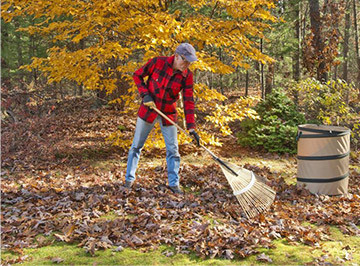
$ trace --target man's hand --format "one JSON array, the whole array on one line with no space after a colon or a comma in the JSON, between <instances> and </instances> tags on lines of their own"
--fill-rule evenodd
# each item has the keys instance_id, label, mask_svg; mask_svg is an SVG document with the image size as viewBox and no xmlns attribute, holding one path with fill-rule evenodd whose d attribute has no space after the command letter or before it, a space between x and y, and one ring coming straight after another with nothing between
<instances>
[{"instance_id":1,"label":"man's hand","mask_svg":"<svg viewBox=\"0 0 360 266\"><path fill-rule=\"evenodd\" d=\"M198 146L200 146L200 138L199 136L194 129L190 129L189 132L189 134L193 136L193 137L196 141Z\"/></svg>"},{"instance_id":2,"label":"man's hand","mask_svg":"<svg viewBox=\"0 0 360 266\"><path fill-rule=\"evenodd\" d=\"M144 105L152 109L154 107L156 108L155 102L154 101L150 95L145 95L145 97L143 99Z\"/></svg>"},{"instance_id":3,"label":"man's hand","mask_svg":"<svg viewBox=\"0 0 360 266\"><path fill-rule=\"evenodd\" d=\"M152 109L154 107L156 107L155 103L152 101L148 102L145 103L144 101L144 105Z\"/></svg>"}]
</instances>

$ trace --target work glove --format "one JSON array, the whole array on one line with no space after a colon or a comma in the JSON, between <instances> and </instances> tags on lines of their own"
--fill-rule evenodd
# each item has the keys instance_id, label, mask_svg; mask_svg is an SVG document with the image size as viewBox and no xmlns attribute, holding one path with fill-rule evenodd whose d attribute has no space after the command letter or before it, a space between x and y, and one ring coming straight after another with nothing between
<instances>
[{"instance_id":1,"label":"work glove","mask_svg":"<svg viewBox=\"0 0 360 266\"><path fill-rule=\"evenodd\" d=\"M153 99L150 95L145 95L143 99L143 101L144 105L150 108L151 110L154 107L156 107L155 103Z\"/></svg>"},{"instance_id":2,"label":"work glove","mask_svg":"<svg viewBox=\"0 0 360 266\"><path fill-rule=\"evenodd\" d=\"M198 146L200 146L200 138L199 136L194 129L190 129L189 132L190 135L194 138L197 143Z\"/></svg>"}]
</instances>

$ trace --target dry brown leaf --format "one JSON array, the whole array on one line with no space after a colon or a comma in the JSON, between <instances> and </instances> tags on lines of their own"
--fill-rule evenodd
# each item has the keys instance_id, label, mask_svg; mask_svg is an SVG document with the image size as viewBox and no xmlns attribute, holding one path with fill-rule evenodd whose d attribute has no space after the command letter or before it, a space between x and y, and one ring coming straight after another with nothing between
<instances>
[{"instance_id":1,"label":"dry brown leaf","mask_svg":"<svg viewBox=\"0 0 360 266\"><path fill-rule=\"evenodd\" d=\"M272 259L268 256L264 254L266 253L263 253L259 255L256 257L257 260L263 262L272 263Z\"/></svg>"},{"instance_id":2,"label":"dry brown leaf","mask_svg":"<svg viewBox=\"0 0 360 266\"><path fill-rule=\"evenodd\" d=\"M50 260L54 263L60 263L64 261L65 260L59 257L55 257Z\"/></svg>"}]
</instances>

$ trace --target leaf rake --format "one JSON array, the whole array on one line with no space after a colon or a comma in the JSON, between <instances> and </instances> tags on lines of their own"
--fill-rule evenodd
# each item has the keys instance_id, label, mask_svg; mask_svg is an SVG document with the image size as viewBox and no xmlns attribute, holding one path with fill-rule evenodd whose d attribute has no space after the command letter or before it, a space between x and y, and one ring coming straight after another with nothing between
<instances>
[{"instance_id":1,"label":"leaf rake","mask_svg":"<svg viewBox=\"0 0 360 266\"><path fill-rule=\"evenodd\" d=\"M267 210L273 202L275 198L276 192L264 183L264 178L257 176L253 172L230 163L226 163L218 157L201 143L200 146L209 153L216 162L218 162L225 176L233 191L234 196L236 197L244 213L247 218L252 218ZM168 118L168 117L155 107L153 108L156 112L172 124L176 126L180 131L191 137L185 130Z\"/></svg>"}]
</instances>

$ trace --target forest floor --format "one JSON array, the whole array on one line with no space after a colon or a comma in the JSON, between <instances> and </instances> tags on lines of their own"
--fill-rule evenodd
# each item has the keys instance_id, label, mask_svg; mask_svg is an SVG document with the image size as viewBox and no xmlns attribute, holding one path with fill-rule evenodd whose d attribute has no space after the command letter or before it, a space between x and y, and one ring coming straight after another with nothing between
<instances>
[{"instance_id":1,"label":"forest floor","mask_svg":"<svg viewBox=\"0 0 360 266\"><path fill-rule=\"evenodd\" d=\"M350 162L349 196L339 197L312 195L306 190L296 186L296 157L292 155L278 155L241 147L237 143L235 137L226 138L222 147L210 148L221 158L253 171L267 179L267 184L277 191L276 199L268 211L252 219L245 219L221 170L208 155L191 144L179 147L182 158L180 173L185 196L174 196L167 188L165 152L161 150L143 152L134 189L130 192L122 186L126 169L127 152L105 142L105 138L121 125L135 124L135 117L120 117L117 110L106 107L93 110L91 101L73 97L43 117L24 119L16 123L2 122L1 216L1 264L41 265L57 263L71 265L155 265L168 264L187 265L191 264L232 265L246 264L319 265L341 264L352 265L360 263L360 151L353 151Z\"/></svg>"}]
</instances>

